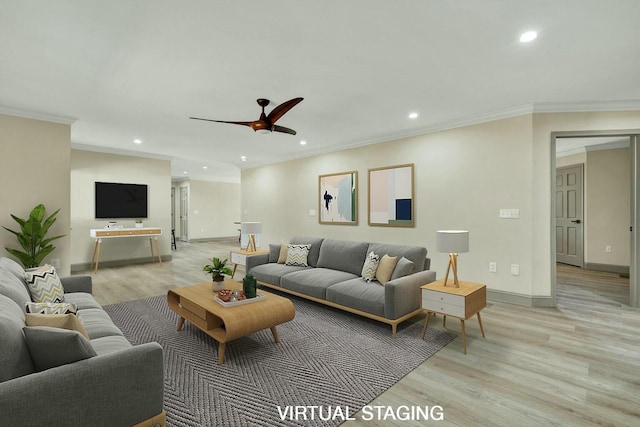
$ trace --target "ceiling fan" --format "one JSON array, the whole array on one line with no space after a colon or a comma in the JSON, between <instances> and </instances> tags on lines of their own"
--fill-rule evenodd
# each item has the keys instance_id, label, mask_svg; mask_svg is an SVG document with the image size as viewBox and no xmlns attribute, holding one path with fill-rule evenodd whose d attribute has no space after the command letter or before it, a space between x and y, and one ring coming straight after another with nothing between
<instances>
[{"instance_id":1,"label":"ceiling fan","mask_svg":"<svg viewBox=\"0 0 640 427\"><path fill-rule=\"evenodd\" d=\"M265 107L270 104L270 100L261 98L257 100L258 105L263 108L259 119L254 121L226 121L216 120L194 117L189 117L191 119L240 125L251 127L256 132L260 133L281 132L296 135L296 131L292 129L281 126L275 124L280 118L296 105L304 99L299 97L285 102L277 106L267 115L265 113Z\"/></svg>"}]
</instances>

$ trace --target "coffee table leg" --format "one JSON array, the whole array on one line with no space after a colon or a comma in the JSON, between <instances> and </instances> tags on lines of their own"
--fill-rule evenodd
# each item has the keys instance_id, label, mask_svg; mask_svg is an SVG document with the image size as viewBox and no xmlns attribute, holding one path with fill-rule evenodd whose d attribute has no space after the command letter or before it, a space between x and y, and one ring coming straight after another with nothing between
<instances>
[{"instance_id":1,"label":"coffee table leg","mask_svg":"<svg viewBox=\"0 0 640 427\"><path fill-rule=\"evenodd\" d=\"M275 326L274 326L270 328L274 338L274 340L277 344L279 341L279 336Z\"/></svg>"},{"instance_id":2,"label":"coffee table leg","mask_svg":"<svg viewBox=\"0 0 640 427\"><path fill-rule=\"evenodd\" d=\"M181 331L183 327L185 319L184 317L180 317L178 321L176 330L179 331Z\"/></svg>"},{"instance_id":3,"label":"coffee table leg","mask_svg":"<svg viewBox=\"0 0 640 427\"><path fill-rule=\"evenodd\" d=\"M224 362L224 356L226 347L226 343L224 343L220 342L218 348L218 364L223 364Z\"/></svg>"}]
</instances>

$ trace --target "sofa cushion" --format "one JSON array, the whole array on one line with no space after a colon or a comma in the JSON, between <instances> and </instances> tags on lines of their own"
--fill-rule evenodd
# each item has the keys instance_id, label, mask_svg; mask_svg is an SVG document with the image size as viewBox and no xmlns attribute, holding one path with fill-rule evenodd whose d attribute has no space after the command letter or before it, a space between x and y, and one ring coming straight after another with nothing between
<instances>
[{"instance_id":1,"label":"sofa cushion","mask_svg":"<svg viewBox=\"0 0 640 427\"><path fill-rule=\"evenodd\" d=\"M33 301L40 303L57 303L64 302L64 289L54 267L46 265L33 270L25 271L25 278Z\"/></svg>"},{"instance_id":2,"label":"sofa cushion","mask_svg":"<svg viewBox=\"0 0 640 427\"><path fill-rule=\"evenodd\" d=\"M427 253L427 248L416 246L372 243L370 243L367 252L373 251L382 256L385 254L392 256L404 257L413 262L414 264L413 268L410 274L424 270Z\"/></svg>"},{"instance_id":3,"label":"sofa cushion","mask_svg":"<svg viewBox=\"0 0 640 427\"><path fill-rule=\"evenodd\" d=\"M33 373L35 371L25 339L22 329L25 325L25 315L22 306L19 305L8 296L0 295L0 382L6 381L15 378Z\"/></svg>"},{"instance_id":4,"label":"sofa cushion","mask_svg":"<svg viewBox=\"0 0 640 427\"><path fill-rule=\"evenodd\" d=\"M380 256L376 254L372 251L367 256L364 263L361 274L362 278L369 283L375 279L376 273L380 260Z\"/></svg>"},{"instance_id":5,"label":"sofa cushion","mask_svg":"<svg viewBox=\"0 0 640 427\"><path fill-rule=\"evenodd\" d=\"M12 259L5 257L0 257L0 269L3 269L12 274L17 278L22 281L26 289L26 284L24 276L25 276L25 271L22 266Z\"/></svg>"},{"instance_id":6,"label":"sofa cushion","mask_svg":"<svg viewBox=\"0 0 640 427\"><path fill-rule=\"evenodd\" d=\"M326 289L326 299L332 302L360 310L369 313L384 316L385 292L384 286L376 282L368 283L360 277L350 280L335 284Z\"/></svg>"},{"instance_id":7,"label":"sofa cushion","mask_svg":"<svg viewBox=\"0 0 640 427\"><path fill-rule=\"evenodd\" d=\"M305 267L287 266L283 264L271 263L267 264L262 264L254 267L247 273L254 276L259 281L275 285L280 285L281 277L288 273L309 269L312 267Z\"/></svg>"},{"instance_id":8,"label":"sofa cushion","mask_svg":"<svg viewBox=\"0 0 640 427\"><path fill-rule=\"evenodd\" d=\"M83 310L79 310L77 314L78 317L85 327L91 340L105 336L122 335L122 333L113 323L111 319L106 312L101 309L85 309Z\"/></svg>"},{"instance_id":9,"label":"sofa cushion","mask_svg":"<svg viewBox=\"0 0 640 427\"><path fill-rule=\"evenodd\" d=\"M326 289L334 284L359 277L359 274L354 274L342 271L327 269L318 267L301 271L293 272L282 276L280 285L284 288L310 296L322 299L326 299Z\"/></svg>"},{"instance_id":10,"label":"sofa cushion","mask_svg":"<svg viewBox=\"0 0 640 427\"><path fill-rule=\"evenodd\" d=\"M376 279L384 286L390 279L392 275L397 263L398 257L395 256L393 257L386 254L380 260L378 268L376 272Z\"/></svg>"},{"instance_id":11,"label":"sofa cushion","mask_svg":"<svg viewBox=\"0 0 640 427\"><path fill-rule=\"evenodd\" d=\"M71 314L76 315L78 308L75 304L67 302L59 303L41 303L27 302L25 306L25 313L48 314Z\"/></svg>"},{"instance_id":12,"label":"sofa cushion","mask_svg":"<svg viewBox=\"0 0 640 427\"><path fill-rule=\"evenodd\" d=\"M297 236L293 236L289 243L294 244L310 244L311 246L308 257L308 265L312 267L316 267L317 266L320 250L322 244L324 239L320 238L313 238Z\"/></svg>"},{"instance_id":13,"label":"sofa cushion","mask_svg":"<svg viewBox=\"0 0 640 427\"><path fill-rule=\"evenodd\" d=\"M122 350L132 347L132 344L123 336L107 336L91 340L91 344L98 356Z\"/></svg>"},{"instance_id":14,"label":"sofa cushion","mask_svg":"<svg viewBox=\"0 0 640 427\"><path fill-rule=\"evenodd\" d=\"M398 261L394 269L391 279L392 280L409 275L414 267L414 263L410 260L402 256Z\"/></svg>"},{"instance_id":15,"label":"sofa cushion","mask_svg":"<svg viewBox=\"0 0 640 427\"><path fill-rule=\"evenodd\" d=\"M95 351L87 339L82 336L79 332L69 330L44 326L26 327L26 325L23 329L28 347L36 370L41 371L66 364L72 363L92 357L97 355Z\"/></svg>"},{"instance_id":16,"label":"sofa cushion","mask_svg":"<svg viewBox=\"0 0 640 427\"><path fill-rule=\"evenodd\" d=\"M309 266L308 263L308 256L311 245L307 244L288 244L287 247L287 253L285 265L290 266L296 266L305 267Z\"/></svg>"},{"instance_id":17,"label":"sofa cushion","mask_svg":"<svg viewBox=\"0 0 640 427\"><path fill-rule=\"evenodd\" d=\"M347 272L360 276L366 255L373 250L367 250L370 243L337 240L329 239L325 239L322 244L318 261L317 266L318 267ZM386 252L372 251L377 254L383 254Z\"/></svg>"},{"instance_id":18,"label":"sofa cushion","mask_svg":"<svg viewBox=\"0 0 640 427\"><path fill-rule=\"evenodd\" d=\"M25 285L23 280L21 280L3 268L0 267L0 295L3 295L11 299L24 311L25 304L31 301L31 297L29 292Z\"/></svg>"},{"instance_id":19,"label":"sofa cushion","mask_svg":"<svg viewBox=\"0 0 640 427\"><path fill-rule=\"evenodd\" d=\"M46 326L70 330L78 331L87 339L89 339L88 333L78 318L73 314L38 314L28 313L25 320L26 326Z\"/></svg>"},{"instance_id":20,"label":"sofa cushion","mask_svg":"<svg viewBox=\"0 0 640 427\"><path fill-rule=\"evenodd\" d=\"M80 292L75 293L65 293L65 302L74 303L78 308L80 310L92 308L101 309L100 305L95 299L92 294L88 293Z\"/></svg>"}]
</instances>

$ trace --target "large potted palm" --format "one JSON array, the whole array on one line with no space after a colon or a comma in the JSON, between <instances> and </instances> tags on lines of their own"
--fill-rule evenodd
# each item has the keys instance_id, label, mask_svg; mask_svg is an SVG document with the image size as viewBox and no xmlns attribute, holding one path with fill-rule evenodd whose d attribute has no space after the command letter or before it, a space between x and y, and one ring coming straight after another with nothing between
<instances>
[{"instance_id":1,"label":"large potted palm","mask_svg":"<svg viewBox=\"0 0 640 427\"><path fill-rule=\"evenodd\" d=\"M17 249L5 247L6 251L14 256L27 268L38 267L45 257L51 253L55 248L50 242L65 236L62 235L46 238L47 232L56 220L56 216L60 209L56 210L53 214L45 218L45 207L42 203L33 208L27 219L23 219L11 214L11 216L20 226L20 231L16 231L3 226L3 228L15 235L23 251Z\"/></svg>"}]
</instances>

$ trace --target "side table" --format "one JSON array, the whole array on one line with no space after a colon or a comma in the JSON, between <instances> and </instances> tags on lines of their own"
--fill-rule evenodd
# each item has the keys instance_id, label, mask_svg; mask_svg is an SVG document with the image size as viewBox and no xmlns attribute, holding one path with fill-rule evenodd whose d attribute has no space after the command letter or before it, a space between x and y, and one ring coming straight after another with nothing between
<instances>
[{"instance_id":1,"label":"side table","mask_svg":"<svg viewBox=\"0 0 640 427\"><path fill-rule=\"evenodd\" d=\"M238 265L246 266L246 257L248 256L266 253L269 251L265 250L258 249L254 251L240 250L232 250L230 254L230 258L232 263L234 264L233 271L231 278L234 276Z\"/></svg>"},{"instance_id":2,"label":"side table","mask_svg":"<svg viewBox=\"0 0 640 427\"><path fill-rule=\"evenodd\" d=\"M459 281L459 287L455 287L452 283L445 287L444 280L438 280L421 287L422 298L421 307L427 312L423 329L422 338L424 339L427 329L429 320L431 313L439 313L443 315L443 328L445 325L447 316L459 318L461 322L462 337L464 354L466 354L466 340L465 321L474 315L477 315L480 328L483 338L485 335L480 315L480 311L486 307L486 286L482 284Z\"/></svg>"}]
</instances>

